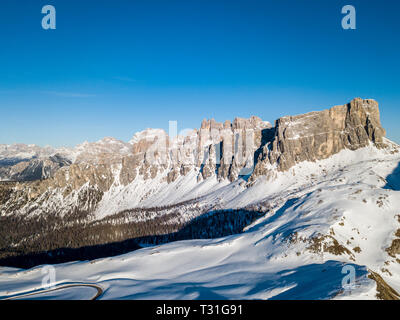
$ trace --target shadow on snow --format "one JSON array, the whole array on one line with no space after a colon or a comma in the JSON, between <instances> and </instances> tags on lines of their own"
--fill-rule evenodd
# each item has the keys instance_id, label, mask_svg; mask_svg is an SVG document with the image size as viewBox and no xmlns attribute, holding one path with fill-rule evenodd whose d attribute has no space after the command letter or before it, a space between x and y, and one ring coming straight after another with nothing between
<instances>
[{"instance_id":1,"label":"shadow on snow","mask_svg":"<svg viewBox=\"0 0 400 320\"><path fill-rule=\"evenodd\" d=\"M400 162L399 162L393 172L386 177L386 184L384 187L384 189L388 189L395 190L399 191L400 189Z\"/></svg>"}]
</instances>

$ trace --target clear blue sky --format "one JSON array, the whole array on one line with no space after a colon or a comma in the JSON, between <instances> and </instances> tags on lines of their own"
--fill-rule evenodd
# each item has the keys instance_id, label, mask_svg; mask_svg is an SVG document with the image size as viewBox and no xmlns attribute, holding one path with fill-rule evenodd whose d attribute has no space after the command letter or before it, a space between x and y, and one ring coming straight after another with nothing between
<instances>
[{"instance_id":1,"label":"clear blue sky","mask_svg":"<svg viewBox=\"0 0 400 320\"><path fill-rule=\"evenodd\" d=\"M392 140L400 142L400 35L400 2L385 0L356 1L314 0L225 0L139 0L0 0L0 143L28 143L72 146L86 140L95 141L109 135L128 142L135 132L150 127L168 129L168 120L178 120L178 129L198 128L202 119L214 117L218 121L255 115L271 122L281 116L301 113L346 103L355 97L374 98L380 103L382 122ZM341 7L347 4L353 4L357 11L357 30L342 30L341 25ZM53 4L57 11L57 29L45 31L41 27L41 7L47 4Z\"/></svg>"}]
</instances>

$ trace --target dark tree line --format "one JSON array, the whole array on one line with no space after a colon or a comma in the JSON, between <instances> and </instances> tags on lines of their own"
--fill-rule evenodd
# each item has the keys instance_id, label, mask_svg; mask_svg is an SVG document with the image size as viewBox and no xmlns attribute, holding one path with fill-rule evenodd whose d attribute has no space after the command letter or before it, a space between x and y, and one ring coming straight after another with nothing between
<instances>
[{"instance_id":1,"label":"dark tree line","mask_svg":"<svg viewBox=\"0 0 400 320\"><path fill-rule=\"evenodd\" d=\"M182 210L199 210L186 205L190 201L169 206L146 209L140 208L121 212L98 221L88 221L89 212L73 209L69 214L62 216L55 214L46 214L30 217L13 215L0 217L0 265L27 268L41 264L48 264L77 260L88 260L121 254L138 249L141 244L158 244L187 239L201 239L221 237L242 232L243 228L266 213L248 210L226 210L212 211L204 213L194 212L198 217L186 222L182 217ZM137 221L130 219L139 213L143 216L149 215L148 219ZM162 212L163 214L153 215Z\"/></svg>"}]
</instances>

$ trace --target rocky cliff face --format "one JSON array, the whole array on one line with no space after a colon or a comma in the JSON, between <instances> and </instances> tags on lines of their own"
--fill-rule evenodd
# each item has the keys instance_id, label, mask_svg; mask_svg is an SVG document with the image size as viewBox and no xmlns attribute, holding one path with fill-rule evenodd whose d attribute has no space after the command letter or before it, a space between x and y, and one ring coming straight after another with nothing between
<instances>
[{"instance_id":1,"label":"rocky cliff face","mask_svg":"<svg viewBox=\"0 0 400 320\"><path fill-rule=\"evenodd\" d=\"M194 171L198 182L213 176L220 180L236 181L240 175L249 178L249 182L253 182L260 176L267 176L271 178L279 171L286 171L296 164L305 161L314 161L327 158L344 149L355 150L372 144L379 148L385 147L383 139L385 132L380 123L378 103L373 100L363 100L358 98L345 105L334 107L330 109L296 116L287 116L276 120L274 127L254 116L249 119L236 118L233 122L227 121L220 123L213 120L203 120L199 129L190 132L184 136L169 137L165 131L157 129L148 129L136 134L128 144L110 137L94 143L85 143L72 150L67 157L70 162L62 160L40 165L40 178L46 180L17 184L15 188L19 192L10 197L13 204L21 202L21 206L36 201L42 202L56 196L59 203L57 208L62 207L64 199L69 196L72 203L80 193L95 194L95 203L89 201L91 209L113 185L125 186L132 183L161 177L161 181L171 182ZM11 165L21 167L17 172L24 172L33 166L30 161ZM9 213L15 210L14 206L6 206L2 208ZM20 201L21 193L26 201Z\"/></svg>"},{"instance_id":2,"label":"rocky cliff face","mask_svg":"<svg viewBox=\"0 0 400 320\"><path fill-rule=\"evenodd\" d=\"M203 180L215 175L220 179L236 180L241 175L251 175L252 181L261 175L269 175L271 170L286 171L297 163L305 161L314 161L327 158L346 148L351 150L355 150L366 146L372 143L378 148L384 148L383 139L385 132L380 123L378 103L373 100L363 100L358 98L345 105L337 106L330 109L296 116L283 117L277 120L274 127L257 117L246 119L237 118L232 122L218 123L213 120L203 120L200 129L192 132L184 138L180 137L171 141L165 132L143 132L133 141L133 154L131 164L140 168L138 174L144 175L145 179L152 178L161 171L169 169L168 178L169 183L192 169L199 170L198 181ZM126 167L124 172L129 172Z\"/></svg>"},{"instance_id":3,"label":"rocky cliff face","mask_svg":"<svg viewBox=\"0 0 400 320\"><path fill-rule=\"evenodd\" d=\"M379 149L385 146L382 139L385 135L385 130L381 127L378 103L373 100L365 100L357 98L345 105L336 106L330 109L296 116L287 116L276 120L274 134L270 142L266 144L258 158L252 180L261 175L269 175L274 167L280 171L286 171L297 163L325 159L346 148L351 150L355 150L373 144Z\"/></svg>"},{"instance_id":4,"label":"rocky cliff face","mask_svg":"<svg viewBox=\"0 0 400 320\"><path fill-rule=\"evenodd\" d=\"M271 128L270 124L257 117L253 117L249 119L236 118L231 124L228 120L223 123L218 123L213 119L203 121L199 130L194 130L185 136L178 136L171 139L163 130L148 129L135 135L131 141L132 147L132 154L123 158L120 179L121 183L125 185L131 182L139 175L146 179L152 179L159 174L166 173L166 181L173 182L180 176L185 175L192 170L198 170L198 182L215 175L220 179L228 178L232 182L240 175L250 173L254 163L254 153L261 146L263 130Z\"/></svg>"}]
</instances>

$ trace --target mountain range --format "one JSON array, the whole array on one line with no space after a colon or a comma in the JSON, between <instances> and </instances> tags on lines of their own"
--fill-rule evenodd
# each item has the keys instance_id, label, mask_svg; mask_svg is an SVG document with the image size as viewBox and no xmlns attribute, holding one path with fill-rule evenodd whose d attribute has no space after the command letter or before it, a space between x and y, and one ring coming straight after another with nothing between
<instances>
[{"instance_id":1,"label":"mountain range","mask_svg":"<svg viewBox=\"0 0 400 320\"><path fill-rule=\"evenodd\" d=\"M104 290L103 299L364 299L400 299L400 146L385 137L385 130L381 127L379 106L375 100L357 98L348 103L320 111L278 118L273 125L255 116L219 123L214 120L203 120L199 128L184 135L169 135L162 129L147 129L134 135L128 143L109 137L93 143L86 142L74 148L43 148L33 145L0 145L0 267L0 296L7 297L38 287L41 280L41 264L55 264L59 284L66 282L87 282L99 284ZM349 265L355 271L351 289L343 287L344 271Z\"/></svg>"}]
</instances>

